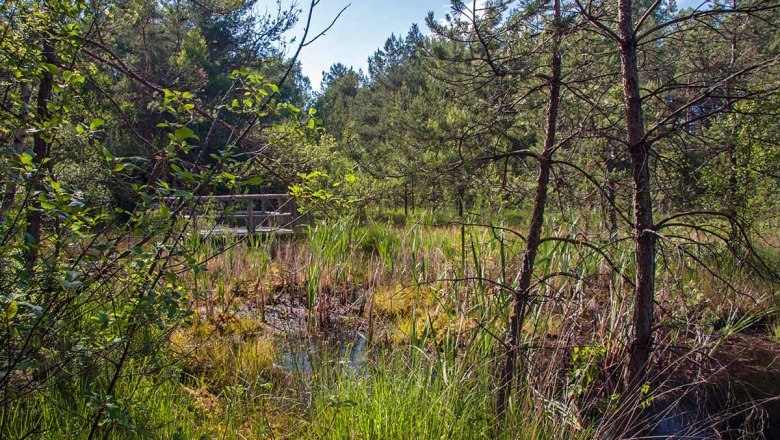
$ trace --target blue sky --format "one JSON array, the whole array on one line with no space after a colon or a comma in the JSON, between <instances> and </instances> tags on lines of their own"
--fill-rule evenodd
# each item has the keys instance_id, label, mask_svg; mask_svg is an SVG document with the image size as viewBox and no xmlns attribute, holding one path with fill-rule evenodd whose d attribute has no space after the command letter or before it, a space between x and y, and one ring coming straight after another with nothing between
<instances>
[{"instance_id":1,"label":"blue sky","mask_svg":"<svg viewBox=\"0 0 780 440\"><path fill-rule=\"evenodd\" d=\"M427 28L424 23L428 11L433 11L439 19L449 10L449 0L321 0L315 11L312 23L313 31L319 32L328 26L342 8L351 4L328 33L311 45L303 49L300 57L304 74L310 78L313 89L317 91L322 78L322 72L337 62L359 69L366 70L368 57L384 44L385 40L393 33L405 35L413 23L419 24L422 32L426 34ZM284 0L286 4L295 1L304 9L301 20L305 20L306 8L310 4L308 0ZM696 0L678 0L678 7L701 3ZM300 23L290 36L301 34L304 23ZM269 0L261 0L259 4L260 8L273 3Z\"/></svg>"},{"instance_id":2,"label":"blue sky","mask_svg":"<svg viewBox=\"0 0 780 440\"><path fill-rule=\"evenodd\" d=\"M442 16L448 9L448 0L321 0L314 13L312 24L313 31L319 32L329 25L343 7L351 4L330 30L313 44L303 49L301 56L304 74L310 78L314 90L318 90L323 72L336 62L366 70L368 57L384 44L385 40L393 33L405 35L413 23L419 24L424 33L427 28L424 24L428 11L433 10L437 16ZM309 0L296 0L304 10L300 21L304 21ZM299 21L298 27L289 35L301 35L304 23Z\"/></svg>"}]
</instances>

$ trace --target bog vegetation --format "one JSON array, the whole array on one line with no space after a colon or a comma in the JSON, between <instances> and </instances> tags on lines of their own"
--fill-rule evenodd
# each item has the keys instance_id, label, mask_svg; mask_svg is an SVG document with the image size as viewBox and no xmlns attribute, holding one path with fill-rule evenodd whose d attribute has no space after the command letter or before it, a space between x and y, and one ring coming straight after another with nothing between
<instances>
[{"instance_id":1,"label":"bog vegetation","mask_svg":"<svg viewBox=\"0 0 780 440\"><path fill-rule=\"evenodd\" d=\"M0 438L444 438L569 439L612 438L776 438L780 433L780 235L780 104L780 2L773 0L709 0L681 9L671 0L528 0L452 1L447 16L432 15L404 36L392 36L369 60L368 73L337 64L324 74L322 91L313 94L297 58L327 30L310 26L321 0L271 7L255 0L159 1L8 0L0 5ZM293 234L210 234L220 225L241 226L239 208L202 196L261 193L289 194L295 202ZM297 41L287 36L295 26L302 30Z\"/></svg>"}]
</instances>

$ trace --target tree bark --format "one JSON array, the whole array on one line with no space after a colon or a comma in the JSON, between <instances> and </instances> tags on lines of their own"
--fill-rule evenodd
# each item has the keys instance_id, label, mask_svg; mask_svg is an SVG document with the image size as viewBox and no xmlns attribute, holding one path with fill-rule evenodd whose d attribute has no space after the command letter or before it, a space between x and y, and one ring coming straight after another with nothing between
<instances>
[{"instance_id":1,"label":"tree bark","mask_svg":"<svg viewBox=\"0 0 780 440\"><path fill-rule=\"evenodd\" d=\"M409 196L408 184L404 184L404 197L403 201L404 209L404 217L408 216Z\"/></svg>"},{"instance_id":2,"label":"tree bark","mask_svg":"<svg viewBox=\"0 0 780 440\"><path fill-rule=\"evenodd\" d=\"M637 57L637 40L633 29L632 0L619 0L619 23L621 67L627 132L626 143L630 157L633 189L634 231L636 262L636 281L633 317L632 337L629 346L629 389L635 389L645 381L648 361L652 350L652 341L654 318L654 297L656 242L654 233L649 160L649 145L645 138L645 130L642 114L642 105L639 82L639 71Z\"/></svg>"},{"instance_id":3,"label":"tree bark","mask_svg":"<svg viewBox=\"0 0 780 440\"><path fill-rule=\"evenodd\" d=\"M462 220L462 219L464 215L464 204L465 190L463 187L459 187L457 191L456 198L457 198L456 203L456 208L458 213L458 217Z\"/></svg>"},{"instance_id":4,"label":"tree bark","mask_svg":"<svg viewBox=\"0 0 780 440\"><path fill-rule=\"evenodd\" d=\"M25 238L28 242L24 255L28 270L31 274L38 259L41 234L42 218L41 205L36 193L43 189L43 178L50 165L46 160L50 154L50 142L46 137L52 133L45 133L43 128L51 116L48 105L52 98L53 76L48 70L44 70L39 85L36 103L36 111L35 122L38 129L33 138L33 150L34 156L33 161L37 169L31 183L32 187L32 196L27 207ZM43 43L43 54L45 62L52 64L56 63L54 47L46 38Z\"/></svg>"},{"instance_id":5,"label":"tree bark","mask_svg":"<svg viewBox=\"0 0 780 440\"><path fill-rule=\"evenodd\" d=\"M561 82L561 57L559 51L561 35L561 11L560 0L554 0L554 33L551 62L551 72L549 85L550 93L546 115L545 135L543 149L538 161L535 200L529 226L526 247L523 254L518 286L514 293L513 308L508 327L507 350L501 372L497 402L497 410L500 416L505 413L508 401L511 395L519 350L520 336L527 305L530 297L530 290L535 261L541 237L553 154L555 146Z\"/></svg>"},{"instance_id":6,"label":"tree bark","mask_svg":"<svg viewBox=\"0 0 780 440\"><path fill-rule=\"evenodd\" d=\"M414 182L412 182L410 195L411 211L412 215L414 215L415 211L415 189Z\"/></svg>"}]
</instances>

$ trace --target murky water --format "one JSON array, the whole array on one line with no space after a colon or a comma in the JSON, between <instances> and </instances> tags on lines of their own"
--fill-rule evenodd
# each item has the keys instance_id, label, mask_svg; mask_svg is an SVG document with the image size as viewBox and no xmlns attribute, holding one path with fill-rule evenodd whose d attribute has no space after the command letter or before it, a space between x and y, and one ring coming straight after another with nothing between
<instances>
[{"instance_id":1,"label":"murky water","mask_svg":"<svg viewBox=\"0 0 780 440\"><path fill-rule=\"evenodd\" d=\"M345 371L357 373L363 370L371 356L375 356L374 350L370 351L368 342L361 334L353 338L332 338L326 339L313 337L305 339L288 341L281 344L277 364L282 370L304 373L310 373L327 364L338 364Z\"/></svg>"},{"instance_id":2,"label":"murky water","mask_svg":"<svg viewBox=\"0 0 780 440\"><path fill-rule=\"evenodd\" d=\"M773 377L768 383L766 374L760 373L742 376L739 381L706 385L698 399L684 399L672 408L661 409L657 417L660 419L651 434L651 438L696 440L713 439L753 439L780 440L780 377Z\"/></svg>"}]
</instances>

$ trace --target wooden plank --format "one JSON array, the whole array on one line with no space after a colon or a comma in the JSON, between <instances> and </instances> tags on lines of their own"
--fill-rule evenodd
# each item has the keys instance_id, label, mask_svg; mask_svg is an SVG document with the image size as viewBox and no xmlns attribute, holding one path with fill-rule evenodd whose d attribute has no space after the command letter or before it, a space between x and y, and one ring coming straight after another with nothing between
<instances>
[{"instance_id":1,"label":"wooden plank","mask_svg":"<svg viewBox=\"0 0 780 440\"><path fill-rule=\"evenodd\" d=\"M230 236L243 237L251 234L249 232L245 227L232 228L226 227L216 227L218 228L200 230L199 232L202 237L223 237ZM254 234L266 234L285 235L289 235L293 233L293 230L288 228L262 227L255 228Z\"/></svg>"},{"instance_id":2,"label":"wooden plank","mask_svg":"<svg viewBox=\"0 0 780 440\"><path fill-rule=\"evenodd\" d=\"M292 198L289 194L238 194L236 195L218 195L196 196L193 199L198 201L205 200L224 201L253 200L269 200L273 199L288 200ZM182 199L182 197L164 197L160 200L169 201L177 201Z\"/></svg>"},{"instance_id":3,"label":"wooden plank","mask_svg":"<svg viewBox=\"0 0 780 440\"><path fill-rule=\"evenodd\" d=\"M292 217L291 213L275 213L261 214L257 212L253 213L254 222L255 226L262 226L262 224L265 220L281 218L281 219L288 218ZM248 219L249 215L248 213L239 213L235 214L226 214L219 218L240 220L241 219Z\"/></svg>"},{"instance_id":4,"label":"wooden plank","mask_svg":"<svg viewBox=\"0 0 780 440\"><path fill-rule=\"evenodd\" d=\"M254 210L252 214L256 217L260 216L281 217L279 216L287 217L292 215L292 212L267 211L258 211ZM229 217L240 216L244 217L248 215L248 211L236 211L232 213L224 214L224 217Z\"/></svg>"}]
</instances>

